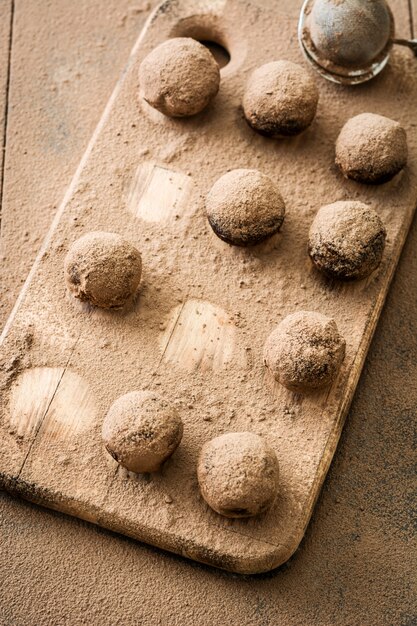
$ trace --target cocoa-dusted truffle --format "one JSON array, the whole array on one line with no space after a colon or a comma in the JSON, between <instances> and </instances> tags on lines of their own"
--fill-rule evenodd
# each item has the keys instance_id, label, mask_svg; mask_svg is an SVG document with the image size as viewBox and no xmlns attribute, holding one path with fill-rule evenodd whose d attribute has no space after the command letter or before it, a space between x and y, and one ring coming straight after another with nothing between
<instances>
[{"instance_id":1,"label":"cocoa-dusted truffle","mask_svg":"<svg viewBox=\"0 0 417 626\"><path fill-rule=\"evenodd\" d=\"M65 280L68 288L75 297L92 305L103 308L120 308L134 295L140 282L142 266L141 256L138 250L130 243L117 234L97 231L89 233L76 240L71 246L65 258L64 267Z\"/></svg>"},{"instance_id":2,"label":"cocoa-dusted truffle","mask_svg":"<svg viewBox=\"0 0 417 626\"><path fill-rule=\"evenodd\" d=\"M294 63L281 60L263 65L255 70L248 81L243 98L243 108L246 119L250 126L262 134L274 137L297 135L306 129L312 122L316 113L319 95L315 82L304 68Z\"/></svg>"},{"instance_id":3,"label":"cocoa-dusted truffle","mask_svg":"<svg viewBox=\"0 0 417 626\"><path fill-rule=\"evenodd\" d=\"M336 157L335 161L345 177L362 183L379 184L389 181L406 165L408 152L406 134L404 128L397 122L386 117L370 113L363 113L348 120L342 129L336 143Z\"/></svg>"},{"instance_id":4,"label":"cocoa-dusted truffle","mask_svg":"<svg viewBox=\"0 0 417 626\"><path fill-rule=\"evenodd\" d=\"M321 207L312 223L309 235L308 252L315 266L329 277L341 280L361 279L369 275L379 266L385 246L386 231L382 222L375 210L359 201L340 201Z\"/></svg>"},{"instance_id":5,"label":"cocoa-dusted truffle","mask_svg":"<svg viewBox=\"0 0 417 626\"><path fill-rule=\"evenodd\" d=\"M198 479L202 496L210 507L223 516L235 518L250 517L266 511L272 504L277 494L279 473L278 462L274 451L261 436L248 432L237 432L222 435L211 440L204 445L199 456L198 467Z\"/></svg>"},{"instance_id":6,"label":"cocoa-dusted truffle","mask_svg":"<svg viewBox=\"0 0 417 626\"><path fill-rule=\"evenodd\" d=\"M280 228L284 219L285 211L285 204L276 185L269 177L257 170L237 169L227 173L217 180L207 195L206 204L206 210L209 223L218 237L230 244L242 246L250 246L261 242L276 233Z\"/></svg>"},{"instance_id":7,"label":"cocoa-dusted truffle","mask_svg":"<svg viewBox=\"0 0 417 626\"><path fill-rule=\"evenodd\" d=\"M130 471L138 473L153 472L159 470L161 466L173 453L181 441L183 430L183 424L175 409L157 394L149 391L133 391L118 398L109 409L102 426L102 438L106 449L117 462Z\"/></svg>"},{"instance_id":8,"label":"cocoa-dusted truffle","mask_svg":"<svg viewBox=\"0 0 417 626\"><path fill-rule=\"evenodd\" d=\"M305 311L300 311L289 315L283 320L269 336L264 347L264 361L266 366L272 373L275 379L291 390L302 391L323 387L331 383L335 378L345 355L345 341L339 332L335 321L317 312Z\"/></svg>"},{"instance_id":9,"label":"cocoa-dusted truffle","mask_svg":"<svg viewBox=\"0 0 417 626\"><path fill-rule=\"evenodd\" d=\"M219 67L210 51L204 45L191 38L181 37L167 40L150 52L141 63L139 72L140 90L141 96L153 107L169 117L180 117L191 116L203 110L216 95L219 89L220 79L220 72Z\"/></svg>"}]
</instances>

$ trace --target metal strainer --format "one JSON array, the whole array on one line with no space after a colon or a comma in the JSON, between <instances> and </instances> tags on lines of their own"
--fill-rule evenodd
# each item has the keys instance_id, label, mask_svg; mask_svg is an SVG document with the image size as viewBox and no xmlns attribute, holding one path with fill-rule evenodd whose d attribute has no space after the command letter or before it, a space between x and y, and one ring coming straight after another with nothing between
<instances>
[{"instance_id":1,"label":"metal strainer","mask_svg":"<svg viewBox=\"0 0 417 626\"><path fill-rule=\"evenodd\" d=\"M385 0L305 0L301 10L298 29L298 36L303 51L308 60L323 77L333 82L345 84L358 84L369 80L378 74L387 64L392 44L407 45L417 56L417 40L396 39L393 14Z\"/></svg>"}]
</instances>

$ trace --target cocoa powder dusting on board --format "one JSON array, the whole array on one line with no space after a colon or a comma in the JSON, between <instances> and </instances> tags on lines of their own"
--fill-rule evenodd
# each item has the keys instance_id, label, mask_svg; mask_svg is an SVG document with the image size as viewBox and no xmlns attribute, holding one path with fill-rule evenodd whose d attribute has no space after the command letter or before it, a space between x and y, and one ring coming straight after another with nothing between
<instances>
[{"instance_id":1,"label":"cocoa powder dusting on board","mask_svg":"<svg viewBox=\"0 0 417 626\"><path fill-rule=\"evenodd\" d=\"M398 607L398 590L402 581L411 580L412 572L408 569L410 550L405 541L409 521L406 514L405 489L409 467L406 407L402 391L404 383L413 391L412 363L395 343L395 328L413 344L412 334L405 320L409 319L409 310L398 316L398 303L410 287L408 279L403 279L390 299L391 315L380 330L367 372L332 472L305 544L289 569L265 580L251 580L251 593L247 594L244 580L200 567L106 533L99 533L83 523L4 498L2 503L17 516L12 529L5 514L5 535L13 553L14 568L12 574L8 565L2 592L7 600L2 604L13 622L50 614L64 623L68 616L84 620L87 603L92 614L118 618L122 609L127 624L157 614L163 622L176 615L179 623L187 624L196 619L203 623L221 623L225 618L252 625L256 619L271 620L278 624L323 623L346 624L347 614L355 624L390 624L399 622L406 613L411 616L411 603L407 590L401 601L404 613ZM252 278L242 272L243 291L249 287ZM414 262L410 247L405 265L409 272ZM328 180L318 176L318 185L324 194ZM19 589L28 589L26 594L19 593L12 583L19 576ZM390 380L386 380L385 359L390 361ZM169 604L160 605L160 596L165 593L170 599ZM77 587L77 594L63 594L62 589ZM44 571L54 571L54 581L46 579ZM317 584L328 590L326 596L317 593ZM381 480L392 486L392 490L380 489ZM85 581L100 580L100 590ZM14 542L12 532L19 528L19 541ZM118 589L118 609L113 601L114 591ZM61 567L72 558L72 570ZM364 598L363 585L373 590ZM48 532L50 549L45 544L45 528ZM141 603L137 601L138 588L142 590ZM27 568L27 562L33 562L34 568ZM167 576L161 578L161 566ZM343 611L339 606L343 594ZM48 598L42 591L49 588ZM391 390L381 395L381 389ZM77 559L76 552L85 556ZM373 404L372 395L379 400ZM115 579L114 571L121 572Z\"/></svg>"},{"instance_id":2,"label":"cocoa powder dusting on board","mask_svg":"<svg viewBox=\"0 0 417 626\"><path fill-rule=\"evenodd\" d=\"M327 409L319 421L307 402L298 402L278 383L272 388L264 381L263 346L269 334L286 315L311 308L335 320L341 335L346 339L346 354L338 381L344 381L360 343L371 303L380 289L376 279L363 291L345 288L333 293L311 270L306 249L309 226L324 197L350 195L346 181L329 170L336 136L346 118L343 110L321 122L327 133L318 134L312 125L301 140L275 140L257 135L239 114L245 85L241 71L228 74L212 107L189 119L172 119L155 112L138 96L138 67L127 73L121 92L121 106L108 117L45 256L40 261L37 276L19 314L19 324L32 314L31 303L46 303L37 313L31 362L57 368L63 363L87 383L97 411L88 430L73 435L73 450L65 466L59 463L65 443L57 438L42 449L42 477L35 461L37 446L25 462L25 481L41 480L62 493L76 491L89 510L96 506L110 508L109 521L146 516L146 526L169 528L168 538L175 536L212 546L229 536L223 521L202 502L195 482L198 453L206 441L227 431L249 431L266 438L281 460L280 496L268 512L248 526L237 519L234 536L227 541L227 550L236 550L237 558L248 559L247 537L276 546L284 545L288 556L297 542L291 526L309 498L310 480L317 469L340 396L335 387L326 398ZM161 475L149 481L119 474L101 444L101 424L114 399L139 387L161 394L174 406L184 424L183 441L164 466ZM79 311L67 297L61 266L74 238L74 222L79 235L94 231L116 232L142 253L143 275L137 299L131 309ZM288 212L280 235L250 249L221 243L211 230L205 211L205 198L216 181L231 169L241 169L242 165L275 180ZM378 208L393 242L404 215L394 208L408 205L411 188L406 184L394 193L379 193ZM167 184L171 201L163 215L151 209L161 204ZM321 103L325 108L333 106L334 94L323 85ZM254 43L260 66L264 61L260 30ZM376 206L374 191L363 190L364 199ZM132 194L137 201L137 214L127 207ZM166 492L174 500L169 512L165 512ZM207 535L212 525L223 529L213 537ZM160 42L161 32L156 32L149 48ZM94 467L95 490L90 489L92 476L89 467ZM147 220L141 217L148 202ZM79 458L86 460L79 472ZM187 510L186 525L180 520Z\"/></svg>"}]
</instances>

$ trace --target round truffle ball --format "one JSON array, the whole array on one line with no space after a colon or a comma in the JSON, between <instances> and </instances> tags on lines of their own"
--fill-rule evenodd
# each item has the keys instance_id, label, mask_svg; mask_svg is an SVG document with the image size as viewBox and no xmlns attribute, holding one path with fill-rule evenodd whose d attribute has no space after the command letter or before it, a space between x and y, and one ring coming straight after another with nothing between
<instances>
[{"instance_id":1,"label":"round truffle ball","mask_svg":"<svg viewBox=\"0 0 417 626\"><path fill-rule=\"evenodd\" d=\"M406 165L408 152L406 134L404 128L397 122L383 116L371 113L363 113L348 120L342 129L336 142L336 164L347 178L363 183L372 184L380 184L390 180Z\"/></svg>"},{"instance_id":2,"label":"round truffle ball","mask_svg":"<svg viewBox=\"0 0 417 626\"><path fill-rule=\"evenodd\" d=\"M218 513L226 517L239 518L257 515L267 510L272 504L277 494L279 471L278 462L274 451L265 441L262 437L250 432L237 432L224 434L204 444L199 457L197 473L201 493L208 505Z\"/></svg>"},{"instance_id":3,"label":"round truffle ball","mask_svg":"<svg viewBox=\"0 0 417 626\"><path fill-rule=\"evenodd\" d=\"M240 246L248 246L258 244L278 232L283 222L285 214L285 204L277 187L269 177L257 170L240 169L230 171L218 179L209 192L206 199L206 211L209 223L216 235L227 243Z\"/></svg>"},{"instance_id":4,"label":"round truffle ball","mask_svg":"<svg viewBox=\"0 0 417 626\"><path fill-rule=\"evenodd\" d=\"M385 0L315 0L309 17L310 35L315 48L322 57L342 67L359 67L369 65L377 60L379 56L389 45L392 29L392 18L390 10Z\"/></svg>"},{"instance_id":5,"label":"round truffle ball","mask_svg":"<svg viewBox=\"0 0 417 626\"><path fill-rule=\"evenodd\" d=\"M195 115L203 110L218 93L220 81L220 72L219 67L210 51L202 44L191 38L181 37L167 40L150 52L141 63L139 73L140 93L147 103L164 114L171 117L183 117Z\"/></svg>"},{"instance_id":6,"label":"round truffle ball","mask_svg":"<svg viewBox=\"0 0 417 626\"><path fill-rule=\"evenodd\" d=\"M339 333L335 320L316 312L306 311L299 311L286 317L269 336L264 347L264 363L271 372L276 380L288 388L295 391L304 391L323 387L328 385L335 379L345 355L345 341Z\"/></svg>"},{"instance_id":7,"label":"round truffle ball","mask_svg":"<svg viewBox=\"0 0 417 626\"><path fill-rule=\"evenodd\" d=\"M263 135L275 137L291 136L299 134L309 126L315 117L319 95L315 82L304 68L294 63L281 60L263 65L255 70L247 83L243 99L243 108L245 117L250 126Z\"/></svg>"},{"instance_id":8,"label":"round truffle ball","mask_svg":"<svg viewBox=\"0 0 417 626\"><path fill-rule=\"evenodd\" d=\"M161 466L173 453L181 441L183 430L183 425L179 416L173 407L160 396L150 391L134 391L120 397L113 403L105 417L102 427L102 439L106 449L117 462L128 470L137 473L154 472L159 470Z\"/></svg>"},{"instance_id":9,"label":"round truffle ball","mask_svg":"<svg viewBox=\"0 0 417 626\"><path fill-rule=\"evenodd\" d=\"M379 266L385 246L386 231L382 222L375 210L358 201L341 201L321 207L311 225L309 236L308 250L310 257L317 268L331 278L342 280L350 280L361 279L369 275Z\"/></svg>"},{"instance_id":10,"label":"round truffle ball","mask_svg":"<svg viewBox=\"0 0 417 626\"><path fill-rule=\"evenodd\" d=\"M117 234L104 232L90 232L76 240L71 246L65 258L64 267L65 281L70 292L79 300L88 302L92 305L103 308L120 308L134 295L140 283L142 266L141 256L138 250L130 243Z\"/></svg>"}]
</instances>

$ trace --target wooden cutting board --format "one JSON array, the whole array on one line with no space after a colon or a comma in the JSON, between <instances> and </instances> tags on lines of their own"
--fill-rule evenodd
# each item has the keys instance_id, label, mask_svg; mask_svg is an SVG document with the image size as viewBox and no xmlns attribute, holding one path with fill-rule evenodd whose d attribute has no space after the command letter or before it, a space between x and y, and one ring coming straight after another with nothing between
<instances>
[{"instance_id":1,"label":"wooden cutting board","mask_svg":"<svg viewBox=\"0 0 417 626\"><path fill-rule=\"evenodd\" d=\"M304 64L296 39L298 6L288 10L287 2L167 1L152 16L133 49L129 63L108 104L1 337L0 481L3 487L30 500L79 517L190 558L236 572L251 573L271 570L287 560L300 543L333 455L373 333L413 215L417 196L416 81L409 80L417 65L409 51L394 51L387 70L371 83L350 89L317 79L320 91L319 115L310 129L297 138L274 141L257 135L245 124L240 106L246 78L258 65L280 57ZM195 467L201 444L225 431L251 430L267 438L278 454L281 472L279 495L271 511L258 518L228 521L210 510L199 495ZM228 49L232 60L223 68L220 93L208 110L190 120L169 120L151 109L138 99L138 67L143 57L162 40L178 35L217 41ZM339 377L329 390L303 396L287 391L265 375L261 351L268 334L286 314L301 309L317 310L334 317L347 342L347 355ZM324 279L312 269L306 252L307 232L320 205L349 197L367 202L378 210L388 230L387 246L381 266L368 280L344 285ZM101 447L101 422L110 404L120 395L137 388L154 389L176 405L185 425L184 438L178 450L159 474L138 476L123 471ZM120 232L143 252L144 275L138 300L128 312L102 312L78 305L67 295L63 279L63 259L70 244L83 233L93 230ZM212 233L204 216L204 197L213 182L229 168L258 168L275 179L288 206L284 229L273 240L253 249L236 249L220 242ZM372 188L344 180L334 167L334 143L341 126L351 116L367 110L397 119L407 130L410 155L407 169L387 185Z\"/></svg>"}]
</instances>

